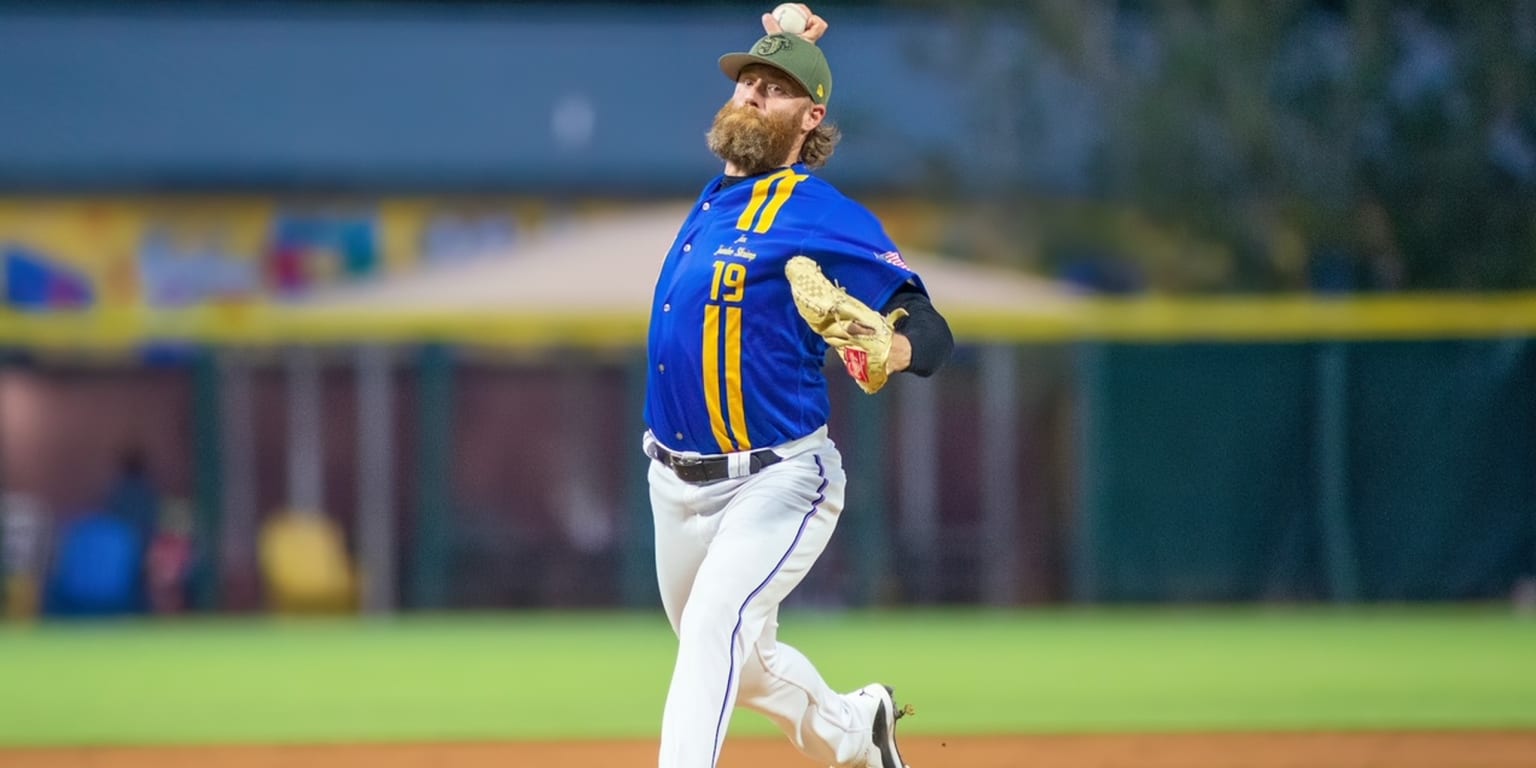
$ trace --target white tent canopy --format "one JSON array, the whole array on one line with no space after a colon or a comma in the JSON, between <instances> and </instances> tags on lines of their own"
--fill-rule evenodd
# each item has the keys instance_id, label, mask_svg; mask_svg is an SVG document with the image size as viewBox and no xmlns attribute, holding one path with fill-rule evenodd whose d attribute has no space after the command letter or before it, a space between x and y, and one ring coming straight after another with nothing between
<instances>
[{"instance_id":1,"label":"white tent canopy","mask_svg":"<svg viewBox=\"0 0 1536 768\"><path fill-rule=\"evenodd\" d=\"M687 212L687 204L641 205L572 220L531 235L506 249L366 282L317 291L302 303L311 308L375 310L507 310L561 314L572 311L646 314L659 268ZM947 261L903 250L904 259L921 275L940 310L959 306L970 312L1011 311L1045 302L1055 303L1069 296L1063 285L1012 271Z\"/></svg>"}]
</instances>

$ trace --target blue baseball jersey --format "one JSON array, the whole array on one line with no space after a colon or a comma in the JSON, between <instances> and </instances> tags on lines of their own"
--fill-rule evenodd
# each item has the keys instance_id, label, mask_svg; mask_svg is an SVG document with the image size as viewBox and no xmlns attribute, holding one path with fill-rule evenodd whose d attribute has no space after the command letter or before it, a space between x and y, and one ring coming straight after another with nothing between
<instances>
[{"instance_id":1,"label":"blue baseball jersey","mask_svg":"<svg viewBox=\"0 0 1536 768\"><path fill-rule=\"evenodd\" d=\"M724 175L709 183L687 217L663 264L654 294L648 337L648 384L644 419L657 440L672 450L716 454L768 447L805 436L826 423L829 415L827 384L823 371L827 345L798 315L783 268L790 257L804 254L819 263L824 274L872 308L881 309L905 282L927 293L919 278L909 270L878 220L868 210L797 165L724 187Z\"/></svg>"}]
</instances>

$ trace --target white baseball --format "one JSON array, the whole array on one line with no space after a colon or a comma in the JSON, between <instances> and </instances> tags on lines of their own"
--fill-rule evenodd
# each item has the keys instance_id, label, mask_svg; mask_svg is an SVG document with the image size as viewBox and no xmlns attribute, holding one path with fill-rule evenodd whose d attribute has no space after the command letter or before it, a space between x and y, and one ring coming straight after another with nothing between
<instances>
[{"instance_id":1,"label":"white baseball","mask_svg":"<svg viewBox=\"0 0 1536 768\"><path fill-rule=\"evenodd\" d=\"M784 32L798 35L805 31L808 19L804 12L795 4L785 3L778 6L773 10L772 14Z\"/></svg>"}]
</instances>

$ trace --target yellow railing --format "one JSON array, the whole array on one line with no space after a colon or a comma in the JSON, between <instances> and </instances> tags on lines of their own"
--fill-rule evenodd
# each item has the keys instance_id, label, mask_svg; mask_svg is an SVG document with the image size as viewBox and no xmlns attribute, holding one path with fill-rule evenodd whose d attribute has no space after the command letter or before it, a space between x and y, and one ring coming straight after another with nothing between
<instances>
[{"instance_id":1,"label":"yellow railing","mask_svg":"<svg viewBox=\"0 0 1536 768\"><path fill-rule=\"evenodd\" d=\"M1189 341L1272 341L1536 337L1536 293L1483 295L1437 294L1348 298L1276 297L1149 299L1059 299L1006 311L979 311L939 303L961 341L1057 343L1084 340L1166 342ZM468 310L319 310L270 305L243 305L172 311L107 310L61 313L0 312L0 344L43 349L126 349L150 340L264 346L294 344L408 343L434 341L481 346L525 348L560 345L594 348L617 348L644 344L647 318L639 312L566 312L562 314Z\"/></svg>"},{"instance_id":2,"label":"yellow railing","mask_svg":"<svg viewBox=\"0 0 1536 768\"><path fill-rule=\"evenodd\" d=\"M1164 342L1205 340L1226 341L1279 341L1460 338L1492 338L1536 335L1536 293L1510 294L1429 294L1359 297L1333 299L1307 296L1108 300L1092 299L1036 309L1022 308L1014 314L947 312L958 335L971 340L1054 342L1076 340L1106 340Z\"/></svg>"}]
</instances>

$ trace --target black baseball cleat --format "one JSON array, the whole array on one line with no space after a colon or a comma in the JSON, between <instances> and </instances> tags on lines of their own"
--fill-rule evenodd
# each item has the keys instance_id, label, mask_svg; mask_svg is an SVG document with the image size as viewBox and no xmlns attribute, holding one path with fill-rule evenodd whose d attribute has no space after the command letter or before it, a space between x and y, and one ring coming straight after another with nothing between
<instances>
[{"instance_id":1,"label":"black baseball cleat","mask_svg":"<svg viewBox=\"0 0 1536 768\"><path fill-rule=\"evenodd\" d=\"M911 706L897 707L893 697L893 690L888 686L876 683L864 687L859 693L875 699L877 703L873 722L871 738L873 750L869 757L868 764L869 768L908 768L901 756L897 745L895 732L897 721L914 712Z\"/></svg>"}]
</instances>

